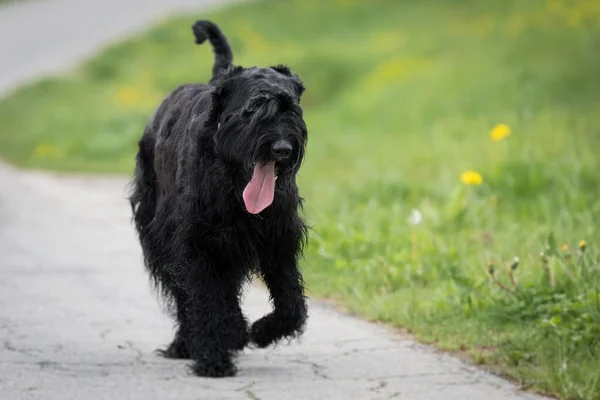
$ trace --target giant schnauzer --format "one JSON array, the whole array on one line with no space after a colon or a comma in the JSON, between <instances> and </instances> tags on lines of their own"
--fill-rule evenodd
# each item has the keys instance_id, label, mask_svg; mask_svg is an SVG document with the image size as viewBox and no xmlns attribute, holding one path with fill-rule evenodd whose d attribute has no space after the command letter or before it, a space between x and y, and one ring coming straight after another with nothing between
<instances>
[{"instance_id":1,"label":"giant schnauzer","mask_svg":"<svg viewBox=\"0 0 600 400\"><path fill-rule=\"evenodd\" d=\"M307 131L300 102L304 87L299 78L284 65L263 68L234 66L232 51L220 28L210 21L199 21L192 25L197 44L210 41L216 56L209 84L186 84L178 87L164 99L147 125L139 143L130 201L135 225L143 251L146 268L177 322L177 331L171 344L159 352L167 358L193 359L192 371L199 376L220 377L236 375L235 354L250 343L264 348L282 338L298 337L304 329L307 313L303 282L298 263L307 235L307 227L300 214L302 202L296 182L296 175L303 160L307 138ZM269 289L273 311L253 323L250 328L240 306L243 283L255 275L261 277Z\"/></svg>"}]
</instances>

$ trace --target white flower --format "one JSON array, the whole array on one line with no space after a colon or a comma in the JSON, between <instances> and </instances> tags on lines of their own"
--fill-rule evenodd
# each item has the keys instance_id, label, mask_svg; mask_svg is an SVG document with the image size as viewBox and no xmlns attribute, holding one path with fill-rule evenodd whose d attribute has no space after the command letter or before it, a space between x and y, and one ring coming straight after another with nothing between
<instances>
[{"instance_id":1,"label":"white flower","mask_svg":"<svg viewBox=\"0 0 600 400\"><path fill-rule=\"evenodd\" d=\"M415 209L413 209L408 219L408 223L412 225L417 225L421 223L422 221L422 216L419 210Z\"/></svg>"}]
</instances>

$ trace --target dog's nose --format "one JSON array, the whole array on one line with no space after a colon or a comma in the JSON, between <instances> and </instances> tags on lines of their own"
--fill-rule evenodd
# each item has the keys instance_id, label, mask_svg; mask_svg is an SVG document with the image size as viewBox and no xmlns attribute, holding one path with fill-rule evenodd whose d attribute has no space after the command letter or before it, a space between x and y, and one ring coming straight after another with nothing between
<instances>
[{"instance_id":1,"label":"dog's nose","mask_svg":"<svg viewBox=\"0 0 600 400\"><path fill-rule=\"evenodd\" d=\"M272 146L272 154L277 160L281 160L289 158L291 156L293 148L290 142L286 140L277 140Z\"/></svg>"}]
</instances>

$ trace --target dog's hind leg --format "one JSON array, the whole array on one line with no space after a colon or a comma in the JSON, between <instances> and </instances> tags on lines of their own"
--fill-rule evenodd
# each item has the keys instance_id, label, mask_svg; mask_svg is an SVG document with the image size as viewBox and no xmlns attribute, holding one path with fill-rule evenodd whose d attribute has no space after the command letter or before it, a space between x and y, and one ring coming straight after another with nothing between
<instances>
[{"instance_id":1,"label":"dog's hind leg","mask_svg":"<svg viewBox=\"0 0 600 400\"><path fill-rule=\"evenodd\" d=\"M251 330L251 339L253 343L262 348L267 346L285 337L293 337L301 334L307 318L307 308L304 294L302 277L294 257L287 260L277 260L277 266L274 262L266 265L262 268L263 279L269 290L274 310L270 313L253 323Z\"/></svg>"},{"instance_id":2,"label":"dog's hind leg","mask_svg":"<svg viewBox=\"0 0 600 400\"><path fill-rule=\"evenodd\" d=\"M187 295L181 288L171 287L170 290L174 303L175 313L174 311L177 326L177 330L173 340L166 348L157 350L158 354L166 358L179 359L189 359L190 355L187 348L186 339L188 330L187 315L186 309L188 300Z\"/></svg>"},{"instance_id":3,"label":"dog's hind leg","mask_svg":"<svg viewBox=\"0 0 600 400\"><path fill-rule=\"evenodd\" d=\"M187 300L185 292L174 284L171 276L165 269L166 260L171 257L163 251L167 247L164 238L164 232L169 229L163 226L159 227L154 223L157 219L162 221L166 219L157 214L157 193L155 185L157 178L154 168L154 140L150 127L147 127L143 137L138 144L139 149L136 158L136 167L135 176L132 184L133 190L129 198L133 214L133 218L143 252L145 266L156 286L166 298L174 301L178 330L174 340L167 348L156 350L160 355L170 358L189 358L184 338L185 326L185 304Z\"/></svg>"},{"instance_id":4,"label":"dog's hind leg","mask_svg":"<svg viewBox=\"0 0 600 400\"><path fill-rule=\"evenodd\" d=\"M164 253L160 248L165 247L165 241L159 240L152 235L147 235L142 243L144 250L147 268L151 273L156 287L166 301L169 310L176 323L177 330L173 341L165 348L156 350L157 354L166 358L181 359L186 359L190 357L186 347L185 340L187 329L187 320L186 307L188 300L186 292L176 284L171 273L165 267L168 263L169 255Z\"/></svg>"}]
</instances>

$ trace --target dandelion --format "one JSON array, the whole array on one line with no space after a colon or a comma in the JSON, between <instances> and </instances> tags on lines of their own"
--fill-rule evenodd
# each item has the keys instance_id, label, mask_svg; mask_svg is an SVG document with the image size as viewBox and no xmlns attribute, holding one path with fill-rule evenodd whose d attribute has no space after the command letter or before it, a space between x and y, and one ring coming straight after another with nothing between
<instances>
[{"instance_id":1,"label":"dandelion","mask_svg":"<svg viewBox=\"0 0 600 400\"><path fill-rule=\"evenodd\" d=\"M413 208L407 222L411 225L411 233L410 237L411 241L411 256L414 263L417 263L419 258L418 253L418 240L417 236L416 227L418 225L422 222L422 216L419 210Z\"/></svg>"},{"instance_id":2,"label":"dandelion","mask_svg":"<svg viewBox=\"0 0 600 400\"><path fill-rule=\"evenodd\" d=\"M563 245L561 247L561 251L563 252L567 252L569 251L569 247L567 243L563 243Z\"/></svg>"},{"instance_id":3,"label":"dandelion","mask_svg":"<svg viewBox=\"0 0 600 400\"><path fill-rule=\"evenodd\" d=\"M492 261L488 261L488 273L490 276L493 282L501 289L509 294L514 296L516 294L514 290L508 287L499 280L495 273L496 273L495 265Z\"/></svg>"},{"instance_id":4,"label":"dandelion","mask_svg":"<svg viewBox=\"0 0 600 400\"><path fill-rule=\"evenodd\" d=\"M408 57L402 57L400 58L396 58L385 61L378 65L373 72L366 77L363 83L364 87L371 92L383 88L392 83L406 80L419 73L420 73L430 66L431 62L425 59Z\"/></svg>"},{"instance_id":5,"label":"dandelion","mask_svg":"<svg viewBox=\"0 0 600 400\"><path fill-rule=\"evenodd\" d=\"M488 261L488 271L489 275L494 276L495 272L495 267L492 261Z\"/></svg>"},{"instance_id":6,"label":"dandelion","mask_svg":"<svg viewBox=\"0 0 600 400\"><path fill-rule=\"evenodd\" d=\"M122 87L117 90L116 99L117 103L126 106L135 106L139 104L141 99L141 95L139 90L134 87L130 86L125 86L127 87Z\"/></svg>"},{"instance_id":7,"label":"dandelion","mask_svg":"<svg viewBox=\"0 0 600 400\"><path fill-rule=\"evenodd\" d=\"M463 184L471 186L472 185L480 185L483 183L483 179L481 175L477 172L468 170L469 171L464 171L461 175L461 180Z\"/></svg>"},{"instance_id":8,"label":"dandelion","mask_svg":"<svg viewBox=\"0 0 600 400\"><path fill-rule=\"evenodd\" d=\"M511 265L510 266L511 270L515 270L517 269L520 262L520 260L518 256L515 256L512 261Z\"/></svg>"},{"instance_id":9,"label":"dandelion","mask_svg":"<svg viewBox=\"0 0 600 400\"><path fill-rule=\"evenodd\" d=\"M408 219L409 224L414 225L419 225L422 221L422 216L419 210L415 209L413 209Z\"/></svg>"},{"instance_id":10,"label":"dandelion","mask_svg":"<svg viewBox=\"0 0 600 400\"><path fill-rule=\"evenodd\" d=\"M546 269L547 274L549 283L551 287L555 287L555 282L554 273L552 267L549 262L548 256L543 252L540 253L540 258L544 269Z\"/></svg>"},{"instance_id":11,"label":"dandelion","mask_svg":"<svg viewBox=\"0 0 600 400\"><path fill-rule=\"evenodd\" d=\"M511 134L511 130L509 126L505 124L497 124L490 132L490 137L492 141L500 141L506 138Z\"/></svg>"},{"instance_id":12,"label":"dandelion","mask_svg":"<svg viewBox=\"0 0 600 400\"><path fill-rule=\"evenodd\" d=\"M55 147L52 145L48 143L44 142L42 142L35 147L34 152L34 156L37 158L47 158L47 157L55 155L56 151Z\"/></svg>"},{"instance_id":13,"label":"dandelion","mask_svg":"<svg viewBox=\"0 0 600 400\"><path fill-rule=\"evenodd\" d=\"M512 285L516 288L517 286L517 282L515 278L515 272L517 269L519 265L520 260L518 256L514 256L512 263L510 264L509 277Z\"/></svg>"},{"instance_id":14,"label":"dandelion","mask_svg":"<svg viewBox=\"0 0 600 400\"><path fill-rule=\"evenodd\" d=\"M580 240L579 244L578 245L579 251L577 263L581 268L585 268L585 254L587 246L587 244L585 240Z\"/></svg>"}]
</instances>

